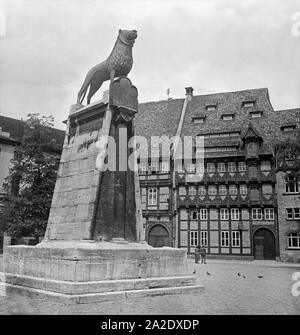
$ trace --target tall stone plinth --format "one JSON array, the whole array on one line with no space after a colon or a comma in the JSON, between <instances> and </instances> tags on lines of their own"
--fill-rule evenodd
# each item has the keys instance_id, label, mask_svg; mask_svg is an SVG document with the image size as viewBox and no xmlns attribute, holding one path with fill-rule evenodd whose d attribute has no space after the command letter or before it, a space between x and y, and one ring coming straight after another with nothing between
<instances>
[{"instance_id":1,"label":"tall stone plinth","mask_svg":"<svg viewBox=\"0 0 300 335\"><path fill-rule=\"evenodd\" d=\"M186 250L171 248L154 248L145 243L137 172L128 166L128 158L135 154L127 146L134 133L134 116L138 112L137 90L126 77L120 77L111 84L109 93L100 101L85 107L75 106L68 117L66 134L46 232L44 240L36 246L14 246L6 247L4 253L4 263L6 288L24 293L46 296L72 303L84 303L123 298L150 296L154 295L198 292L203 287L196 283L195 278L188 275Z\"/></svg>"}]
</instances>

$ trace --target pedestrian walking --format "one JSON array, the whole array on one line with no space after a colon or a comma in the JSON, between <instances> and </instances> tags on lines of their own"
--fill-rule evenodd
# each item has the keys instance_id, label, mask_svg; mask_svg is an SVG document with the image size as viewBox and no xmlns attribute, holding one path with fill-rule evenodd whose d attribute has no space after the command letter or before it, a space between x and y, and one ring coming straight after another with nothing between
<instances>
[{"instance_id":1,"label":"pedestrian walking","mask_svg":"<svg viewBox=\"0 0 300 335\"><path fill-rule=\"evenodd\" d=\"M201 264L204 264L202 263L206 264L206 249L204 245L201 245L200 251L201 259Z\"/></svg>"}]
</instances>

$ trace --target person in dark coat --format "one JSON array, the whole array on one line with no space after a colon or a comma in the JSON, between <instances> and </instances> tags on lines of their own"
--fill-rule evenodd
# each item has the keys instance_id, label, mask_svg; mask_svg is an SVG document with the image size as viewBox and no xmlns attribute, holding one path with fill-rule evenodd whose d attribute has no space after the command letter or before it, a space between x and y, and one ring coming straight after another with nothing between
<instances>
[{"instance_id":1,"label":"person in dark coat","mask_svg":"<svg viewBox=\"0 0 300 335\"><path fill-rule=\"evenodd\" d=\"M197 246L195 249L195 263L199 264L200 258L200 246Z\"/></svg>"},{"instance_id":2,"label":"person in dark coat","mask_svg":"<svg viewBox=\"0 0 300 335\"><path fill-rule=\"evenodd\" d=\"M200 250L199 248L199 252L201 256L201 264L204 264L202 263L206 264L206 258L205 260L206 254L206 249L204 245L201 245Z\"/></svg>"}]
</instances>

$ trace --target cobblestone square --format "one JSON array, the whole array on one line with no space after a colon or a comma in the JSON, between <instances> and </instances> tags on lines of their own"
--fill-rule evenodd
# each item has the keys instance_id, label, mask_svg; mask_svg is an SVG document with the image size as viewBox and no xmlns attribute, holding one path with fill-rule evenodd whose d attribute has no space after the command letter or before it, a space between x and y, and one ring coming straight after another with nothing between
<instances>
[{"instance_id":1,"label":"cobblestone square","mask_svg":"<svg viewBox=\"0 0 300 335\"><path fill-rule=\"evenodd\" d=\"M300 296L294 297L291 292L292 286L295 282L292 278L292 273L300 271L300 265L267 261L240 261L208 260L206 265L194 264L192 259L189 259L189 270L191 274L196 271L195 275L200 283L204 284L205 288L204 292L197 294L188 294L168 296L161 296L114 302L106 302L94 304L74 305L69 306L55 302L13 294L6 296L0 296L0 314L94 314L98 315L119 314L141 314L145 315L156 314L160 315L175 314L294 314L300 315Z\"/></svg>"}]
</instances>

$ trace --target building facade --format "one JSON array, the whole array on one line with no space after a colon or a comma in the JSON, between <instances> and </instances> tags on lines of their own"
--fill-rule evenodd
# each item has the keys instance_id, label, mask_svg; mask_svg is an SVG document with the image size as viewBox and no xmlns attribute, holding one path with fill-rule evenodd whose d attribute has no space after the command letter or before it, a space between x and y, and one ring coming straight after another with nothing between
<instances>
[{"instance_id":1,"label":"building facade","mask_svg":"<svg viewBox=\"0 0 300 335\"><path fill-rule=\"evenodd\" d=\"M299 109L284 111L273 111L267 88L225 93L193 96L193 88L186 88L186 98L141 104L137 118L137 134L146 136L149 142L151 136L180 136L183 144L185 137L193 137L193 157L189 163L183 162L179 169L176 160L172 159L168 162L158 161L140 162L140 181L144 216L146 221L146 236L149 243L154 246L168 245L187 249L187 253L193 253L196 246L200 244L206 246L209 257L217 257L247 259L270 259L297 260L300 247L295 240L299 241L300 223L298 212L300 204L298 187L293 194L293 220L289 222L289 229L286 229L286 211L284 203L291 204L290 199L281 192L280 180L281 176L276 164L273 144L299 129ZM204 163L197 164L197 150L204 150ZM197 136L203 139L204 149L195 144ZM193 178L197 175L201 175L201 179ZM289 243L294 247L288 248Z\"/></svg>"}]
</instances>

